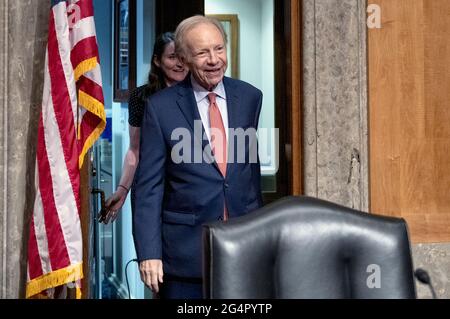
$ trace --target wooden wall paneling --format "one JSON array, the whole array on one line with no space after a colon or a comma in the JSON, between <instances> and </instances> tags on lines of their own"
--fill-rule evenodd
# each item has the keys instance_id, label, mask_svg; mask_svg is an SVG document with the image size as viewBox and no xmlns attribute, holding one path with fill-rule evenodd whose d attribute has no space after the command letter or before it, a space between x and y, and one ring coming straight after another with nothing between
<instances>
[{"instance_id":1,"label":"wooden wall paneling","mask_svg":"<svg viewBox=\"0 0 450 319\"><path fill-rule=\"evenodd\" d=\"M450 240L450 124L450 41L448 37L450 30L450 1L444 0L429 1L421 0L370 0L368 4L373 3L380 5L382 17L382 29L369 29L369 115L370 145L370 206L372 212L395 216L401 216L407 220L413 242L441 242Z\"/></svg>"},{"instance_id":2,"label":"wooden wall paneling","mask_svg":"<svg viewBox=\"0 0 450 319\"><path fill-rule=\"evenodd\" d=\"M290 59L291 63L289 70L290 70L291 93L291 103L292 157L291 167L292 183L291 195L299 195L303 193L302 180L302 139L302 124L301 112L302 102L301 98L302 86L302 55L301 44L302 34L301 36L302 25L301 2L297 0L291 0L290 6L291 22L290 28L291 30L291 55Z\"/></svg>"}]
</instances>

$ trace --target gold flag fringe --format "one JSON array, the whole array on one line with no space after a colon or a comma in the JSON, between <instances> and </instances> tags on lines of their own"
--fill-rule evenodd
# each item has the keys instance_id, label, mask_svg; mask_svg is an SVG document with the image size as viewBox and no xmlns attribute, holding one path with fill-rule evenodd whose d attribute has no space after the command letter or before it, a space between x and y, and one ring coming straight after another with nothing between
<instances>
[{"instance_id":1,"label":"gold flag fringe","mask_svg":"<svg viewBox=\"0 0 450 319\"><path fill-rule=\"evenodd\" d=\"M41 293L42 291L80 280L83 278L82 263L78 263L43 275L34 279L27 283L26 290L26 298L28 299L32 297ZM76 298L79 299L82 297L80 288L77 288L76 294Z\"/></svg>"}]
</instances>

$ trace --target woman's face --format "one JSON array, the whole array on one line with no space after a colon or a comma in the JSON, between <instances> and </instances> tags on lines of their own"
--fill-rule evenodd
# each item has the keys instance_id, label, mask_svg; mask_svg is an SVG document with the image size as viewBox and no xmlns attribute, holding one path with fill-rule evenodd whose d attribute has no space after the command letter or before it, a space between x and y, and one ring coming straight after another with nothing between
<instances>
[{"instance_id":1,"label":"woman's face","mask_svg":"<svg viewBox=\"0 0 450 319\"><path fill-rule=\"evenodd\" d=\"M180 62L175 53L175 45L173 41L166 45L165 49L162 55L160 61L155 55L154 60L155 64L162 70L165 78L166 85L170 86L178 82L183 80L186 76L188 72L187 68Z\"/></svg>"}]
</instances>

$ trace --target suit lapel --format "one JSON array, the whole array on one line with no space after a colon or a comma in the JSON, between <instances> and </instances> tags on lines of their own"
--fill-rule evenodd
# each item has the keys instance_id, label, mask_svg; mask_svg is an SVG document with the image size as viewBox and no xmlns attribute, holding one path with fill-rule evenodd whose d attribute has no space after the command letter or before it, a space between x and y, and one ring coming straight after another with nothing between
<instances>
[{"instance_id":1,"label":"suit lapel","mask_svg":"<svg viewBox=\"0 0 450 319\"><path fill-rule=\"evenodd\" d=\"M226 77L225 76L223 81L225 89L227 100L227 102L228 124L229 128L235 128L236 126L239 122L239 108L238 110L239 102L236 88L234 83L230 81L230 79Z\"/></svg>"},{"instance_id":2,"label":"suit lapel","mask_svg":"<svg viewBox=\"0 0 450 319\"><path fill-rule=\"evenodd\" d=\"M236 87L234 83L228 78L224 77L223 81L225 89L227 101L228 125L228 129L234 129L238 126L239 120L239 100ZM228 157L227 170L227 175L229 175L235 165L230 164L230 159L235 160L237 151L235 143L233 143L233 152L230 151L230 140L233 136L229 130L229 135L227 143L228 143L228 149L227 153ZM230 154L234 154L234 158L230 158Z\"/></svg>"},{"instance_id":3,"label":"suit lapel","mask_svg":"<svg viewBox=\"0 0 450 319\"><path fill-rule=\"evenodd\" d=\"M179 107L190 127L191 133L195 135L194 138L202 147L202 157L204 153L208 157L208 161L215 167L220 175L220 170L213 156L208 152L203 152L207 146L211 149L209 143L208 139L206 137L205 129L202 123L200 115L195 98L190 80L189 74L184 81L180 84L178 89L178 93L180 97L177 101ZM201 136L200 133L199 127L201 123ZM196 130L194 126L198 126ZM202 138L205 136L205 139Z\"/></svg>"},{"instance_id":4,"label":"suit lapel","mask_svg":"<svg viewBox=\"0 0 450 319\"><path fill-rule=\"evenodd\" d=\"M200 115L196 106L196 102L192 87L190 83L189 76L179 85L178 89L179 99L176 101L179 107L191 129L194 130L194 120L201 120Z\"/></svg>"}]
</instances>

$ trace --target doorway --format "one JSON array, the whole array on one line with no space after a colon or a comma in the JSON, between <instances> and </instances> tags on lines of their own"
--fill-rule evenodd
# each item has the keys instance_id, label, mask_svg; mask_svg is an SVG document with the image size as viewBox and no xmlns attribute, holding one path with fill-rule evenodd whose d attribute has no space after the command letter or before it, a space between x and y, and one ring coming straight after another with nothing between
<instances>
[{"instance_id":1,"label":"doorway","mask_svg":"<svg viewBox=\"0 0 450 319\"><path fill-rule=\"evenodd\" d=\"M248 0L244 1L216 0L187 1L177 0L94 0L95 18L99 45L108 128L97 143L92 153L91 182L90 188L103 189L106 199L116 188L120 179L123 159L128 147L128 95L130 90L145 83L150 66L151 52L155 36L161 32L174 29L181 20L194 14L219 15L230 35L230 75L251 83L264 93L263 113L260 120L260 128L268 129L260 137L260 150L262 166L262 182L265 204L285 196L301 193L301 186L300 75L301 68L300 31L301 10L297 0ZM87 271L91 289L90 298L151 298L151 293L141 282L137 264L131 261L136 257L131 230L131 205L128 197L115 223L105 226L97 223L96 217L101 205L100 197L90 197L89 225L82 230L91 238L88 247L92 261Z\"/></svg>"}]
</instances>

